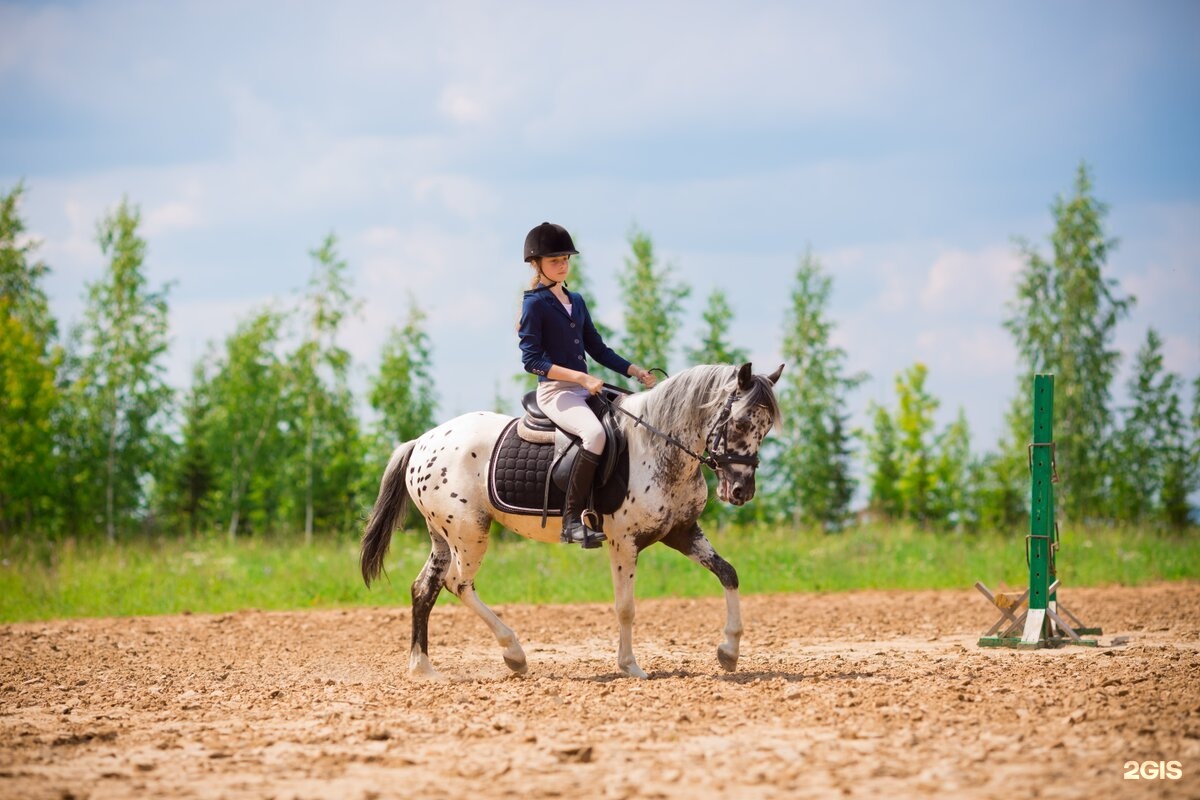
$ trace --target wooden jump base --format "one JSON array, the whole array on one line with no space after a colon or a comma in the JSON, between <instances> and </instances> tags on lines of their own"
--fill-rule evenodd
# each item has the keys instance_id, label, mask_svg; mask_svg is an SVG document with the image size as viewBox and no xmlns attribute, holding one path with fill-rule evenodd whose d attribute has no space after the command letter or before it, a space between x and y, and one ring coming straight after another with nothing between
<instances>
[{"instance_id":1,"label":"wooden jump base","mask_svg":"<svg viewBox=\"0 0 1200 800\"><path fill-rule=\"evenodd\" d=\"M1030 532L1026 539L1026 558L1029 569L1029 588L1020 595L994 594L980 581L974 585L1001 614L1000 619L977 641L980 647L1013 647L1021 649L1035 649L1067 645L1097 646L1096 640L1081 637L1102 634L1102 629L1087 626L1057 600L1057 553L1059 549L1059 537L1055 517L1053 485L1058 482L1054 456L1053 415L1054 375L1039 374L1034 377L1033 439L1028 449L1031 480ZM1059 612L1070 618L1074 627L1063 620Z\"/></svg>"}]
</instances>

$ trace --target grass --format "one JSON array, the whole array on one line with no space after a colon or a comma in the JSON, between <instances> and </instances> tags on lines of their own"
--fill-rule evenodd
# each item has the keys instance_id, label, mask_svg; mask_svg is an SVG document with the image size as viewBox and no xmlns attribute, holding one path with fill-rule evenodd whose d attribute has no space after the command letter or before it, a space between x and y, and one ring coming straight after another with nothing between
<instances>
[{"instance_id":1,"label":"grass","mask_svg":"<svg viewBox=\"0 0 1200 800\"><path fill-rule=\"evenodd\" d=\"M391 577L366 590L359 576L357 541L351 538L321 538L307 548L298 537L249 538L230 543L224 536L130 541L111 546L95 541L31 542L26 539L0 539L0 622L73 617L225 612L240 609L295 609L366 605L408 605L408 587L425 560L429 545L424 533L396 533L385 565ZM780 528L730 529L709 534L716 549L738 569L744 593L765 593L870 589L966 588L981 579L991 587L1023 585L1027 580L1022 535L940 533L911 528L877 526L828 535L817 531ZM475 583L488 604L611 602L612 592L605 552L539 544L497 536ZM1200 579L1200 535L1174 536L1145 530L1107 527L1064 532L1057 570L1066 587ZM714 575L661 545L645 551L638 565L638 597L717 597L722 592Z\"/></svg>"}]
</instances>

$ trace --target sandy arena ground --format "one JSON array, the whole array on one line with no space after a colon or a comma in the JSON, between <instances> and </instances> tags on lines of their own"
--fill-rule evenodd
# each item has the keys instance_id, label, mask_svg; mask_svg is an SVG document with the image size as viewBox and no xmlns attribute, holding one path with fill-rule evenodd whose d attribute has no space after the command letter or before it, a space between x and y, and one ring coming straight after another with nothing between
<instances>
[{"instance_id":1,"label":"sandy arena ground","mask_svg":"<svg viewBox=\"0 0 1200 800\"><path fill-rule=\"evenodd\" d=\"M567 798L982 797L1200 797L1200 584L1064 591L1061 600L1090 624L1104 627L1100 647L1025 652L979 649L975 642L994 614L976 592L893 592L745 597L742 660L737 673L723 673L714 657L725 612L722 599L640 601L634 645L648 682L617 676L615 616L607 605L496 608L522 639L530 660L526 677L510 676L486 627L458 602L436 608L431 619L431 657L447 680L421 684L406 677L409 625L405 586L398 580L381 598L395 598L397 608L64 621L0 627L0 796L7 798L197 797L220 798L563 797ZM1130 761L1180 761L1181 779L1125 779Z\"/></svg>"}]
</instances>

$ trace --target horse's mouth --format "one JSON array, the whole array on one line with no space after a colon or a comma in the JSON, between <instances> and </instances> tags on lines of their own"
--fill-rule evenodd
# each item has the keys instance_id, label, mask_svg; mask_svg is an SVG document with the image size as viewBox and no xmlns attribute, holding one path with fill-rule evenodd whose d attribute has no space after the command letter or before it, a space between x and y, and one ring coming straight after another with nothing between
<instances>
[{"instance_id":1,"label":"horse's mouth","mask_svg":"<svg viewBox=\"0 0 1200 800\"><path fill-rule=\"evenodd\" d=\"M732 491L730 482L723 476L719 476L717 490L717 496L720 501L735 506L742 506L752 498L741 492L736 493Z\"/></svg>"}]
</instances>

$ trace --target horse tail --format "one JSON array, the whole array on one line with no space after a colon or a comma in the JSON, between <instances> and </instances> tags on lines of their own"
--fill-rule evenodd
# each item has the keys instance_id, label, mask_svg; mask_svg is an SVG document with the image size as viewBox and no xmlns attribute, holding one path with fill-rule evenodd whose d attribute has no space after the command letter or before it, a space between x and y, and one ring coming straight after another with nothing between
<instances>
[{"instance_id":1,"label":"horse tail","mask_svg":"<svg viewBox=\"0 0 1200 800\"><path fill-rule=\"evenodd\" d=\"M360 562L363 579L367 586L383 572L383 561L390 544L392 534L397 525L402 523L407 515L410 500L405 478L407 467L416 443L415 439L402 444L394 451L382 478L379 493L366 526L361 544Z\"/></svg>"}]
</instances>

